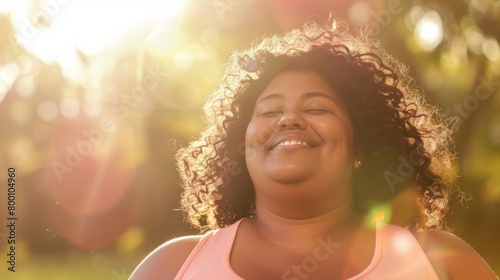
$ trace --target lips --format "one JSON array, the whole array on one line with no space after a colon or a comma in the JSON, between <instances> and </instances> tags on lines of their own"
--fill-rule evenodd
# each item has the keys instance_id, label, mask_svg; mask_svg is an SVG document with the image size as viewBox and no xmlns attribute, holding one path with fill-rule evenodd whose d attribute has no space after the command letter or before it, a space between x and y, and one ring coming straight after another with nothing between
<instances>
[{"instance_id":1,"label":"lips","mask_svg":"<svg viewBox=\"0 0 500 280\"><path fill-rule=\"evenodd\" d=\"M275 147L287 146L296 145L309 146L309 144L303 141L299 140L286 140L279 143L274 147L277 148Z\"/></svg>"},{"instance_id":2,"label":"lips","mask_svg":"<svg viewBox=\"0 0 500 280\"><path fill-rule=\"evenodd\" d=\"M303 148L309 147L313 147L317 146L316 141L313 140L309 137L305 135L290 134L286 134L284 135L278 135L277 137L273 138L268 147L269 150L272 150L276 148L280 148L305 147Z\"/></svg>"}]
</instances>

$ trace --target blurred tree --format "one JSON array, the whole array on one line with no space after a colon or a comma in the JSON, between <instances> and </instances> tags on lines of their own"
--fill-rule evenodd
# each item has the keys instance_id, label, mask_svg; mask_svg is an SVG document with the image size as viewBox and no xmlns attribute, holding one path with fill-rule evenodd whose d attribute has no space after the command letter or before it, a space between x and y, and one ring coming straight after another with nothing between
<instances>
[{"instance_id":1,"label":"blurred tree","mask_svg":"<svg viewBox=\"0 0 500 280\"><path fill-rule=\"evenodd\" d=\"M143 250L143 255L161 242L175 236L195 232L182 222L182 213L177 212L180 190L174 162L175 151L197 136L203 124L199 113L206 96L217 84L223 71L223 64L231 51L246 47L257 38L300 26L305 19L326 20L330 13L349 22L354 34L367 27L389 52L409 66L418 86L423 88L429 102L443 108L442 112L453 119L461 185L474 197L465 208L453 200L450 224L457 234L472 244L500 275L500 247L495 238L500 229L500 129L500 46L500 0L431 1L419 0L336 1L330 0L294 1L276 0L189 0L179 20L150 21L131 29L104 51L92 56L76 49L74 73L55 63L47 64L26 50L23 38L19 38L8 14L0 14L0 145L1 166L15 164L24 178L21 213L26 217L21 235L35 250L42 253L49 249L71 251L83 239L101 248L112 248L116 244L122 244L132 236L137 236L130 251ZM83 177L75 181L105 182L97 188L87 187L99 194L116 187L121 193L116 205L103 214L104 220L96 220L95 224L117 223L116 232L100 236L87 227L83 215L73 219L72 229L80 227L82 236L75 242L75 235L65 236L48 215L41 215L45 210L60 211L62 201L49 194L46 178L52 172L53 154L66 156L66 146L75 147L86 137L82 131L96 129L104 119L114 120L116 131L102 136L102 144L96 145L88 157L82 158L90 169L87 173L75 168ZM99 173L93 160L105 154L108 150L119 156L107 158L105 169L125 163L126 168L113 170L107 174L128 174L122 178L126 188L111 184ZM27 14L37 31L53 28L52 19L32 8ZM124 207L130 210L122 224L118 218ZM67 213L58 212L60 220L68 221ZM60 141L54 141L55 135L66 135ZM75 195L71 190L61 189L59 194L67 192ZM116 11L109 11L111 22ZM87 197L84 191L76 196Z\"/></svg>"}]
</instances>

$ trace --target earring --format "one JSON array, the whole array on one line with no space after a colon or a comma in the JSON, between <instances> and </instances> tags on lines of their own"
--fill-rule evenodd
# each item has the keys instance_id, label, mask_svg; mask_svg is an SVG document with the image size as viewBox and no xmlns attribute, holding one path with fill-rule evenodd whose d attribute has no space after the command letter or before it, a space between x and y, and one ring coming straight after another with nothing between
<instances>
[{"instance_id":1,"label":"earring","mask_svg":"<svg viewBox=\"0 0 500 280\"><path fill-rule=\"evenodd\" d=\"M360 168L362 164L360 160L356 160L354 163L354 167L355 169L359 169Z\"/></svg>"}]
</instances>

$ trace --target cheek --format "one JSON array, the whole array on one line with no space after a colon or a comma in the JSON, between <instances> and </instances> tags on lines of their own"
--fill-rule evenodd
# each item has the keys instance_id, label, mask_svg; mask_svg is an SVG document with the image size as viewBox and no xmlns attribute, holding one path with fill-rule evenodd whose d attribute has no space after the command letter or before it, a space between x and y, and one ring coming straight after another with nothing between
<instances>
[{"instance_id":1,"label":"cheek","mask_svg":"<svg viewBox=\"0 0 500 280\"><path fill-rule=\"evenodd\" d=\"M247 162L255 158L257 153L265 148L266 140L267 142L272 133L271 127L269 123L260 121L254 119L248 124L245 137L245 154Z\"/></svg>"},{"instance_id":2,"label":"cheek","mask_svg":"<svg viewBox=\"0 0 500 280\"><path fill-rule=\"evenodd\" d=\"M251 121L247 127L245 138L245 142L247 147L252 147L256 148L264 146L264 145L268 140L273 132L270 123L266 121L256 120L255 119Z\"/></svg>"},{"instance_id":3,"label":"cheek","mask_svg":"<svg viewBox=\"0 0 500 280\"><path fill-rule=\"evenodd\" d=\"M347 142L345 144L348 151L351 155L353 152L354 142L353 129L351 125L349 124L345 124L345 123L341 126L343 133L343 141Z\"/></svg>"},{"instance_id":4,"label":"cheek","mask_svg":"<svg viewBox=\"0 0 500 280\"><path fill-rule=\"evenodd\" d=\"M247 163L247 166L252 164L253 160L254 158L255 160L256 153L256 149L258 145L256 139L259 139L258 134L257 136L258 130L258 129L255 123L256 122L251 121L247 127L245 138L245 159Z\"/></svg>"},{"instance_id":5,"label":"cheek","mask_svg":"<svg viewBox=\"0 0 500 280\"><path fill-rule=\"evenodd\" d=\"M327 123L323 123L319 128L323 133L324 139L327 142L334 143L335 149L340 148L350 155L353 151L353 131L350 125L338 120L334 120Z\"/></svg>"},{"instance_id":6,"label":"cheek","mask_svg":"<svg viewBox=\"0 0 500 280\"><path fill-rule=\"evenodd\" d=\"M257 130L255 125L254 122L251 121L248 125L246 130L245 139L245 145L246 151L247 151L255 146L254 141L251 140L256 138L256 136Z\"/></svg>"}]
</instances>

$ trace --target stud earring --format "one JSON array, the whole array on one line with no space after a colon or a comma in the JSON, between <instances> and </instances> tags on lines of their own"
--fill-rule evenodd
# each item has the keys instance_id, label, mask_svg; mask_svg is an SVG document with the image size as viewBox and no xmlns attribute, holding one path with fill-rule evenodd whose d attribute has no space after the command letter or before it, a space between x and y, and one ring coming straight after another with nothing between
<instances>
[{"instance_id":1,"label":"stud earring","mask_svg":"<svg viewBox=\"0 0 500 280\"><path fill-rule=\"evenodd\" d=\"M355 169L359 169L360 168L362 164L360 160L356 160L354 164Z\"/></svg>"}]
</instances>

